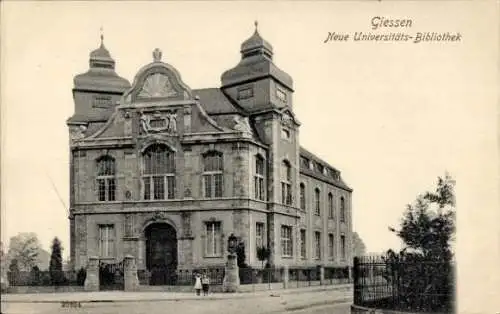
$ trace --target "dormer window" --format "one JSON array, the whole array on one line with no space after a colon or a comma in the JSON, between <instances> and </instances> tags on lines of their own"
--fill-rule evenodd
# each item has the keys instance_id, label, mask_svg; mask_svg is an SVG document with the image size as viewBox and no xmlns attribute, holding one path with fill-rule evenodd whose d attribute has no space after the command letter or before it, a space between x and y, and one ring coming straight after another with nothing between
<instances>
[{"instance_id":1,"label":"dormer window","mask_svg":"<svg viewBox=\"0 0 500 314\"><path fill-rule=\"evenodd\" d=\"M285 96L287 96L285 92L278 88L277 90L276 88L276 94L277 98L283 102L286 102L287 101L287 97Z\"/></svg>"},{"instance_id":2,"label":"dormer window","mask_svg":"<svg viewBox=\"0 0 500 314\"><path fill-rule=\"evenodd\" d=\"M240 89L238 92L238 97L237 95L238 100L246 99L254 97L253 96L253 89L252 87L248 87L246 88Z\"/></svg>"},{"instance_id":3,"label":"dormer window","mask_svg":"<svg viewBox=\"0 0 500 314\"><path fill-rule=\"evenodd\" d=\"M93 98L93 107L96 108L110 108L112 104L112 99L110 95L95 95Z\"/></svg>"}]
</instances>

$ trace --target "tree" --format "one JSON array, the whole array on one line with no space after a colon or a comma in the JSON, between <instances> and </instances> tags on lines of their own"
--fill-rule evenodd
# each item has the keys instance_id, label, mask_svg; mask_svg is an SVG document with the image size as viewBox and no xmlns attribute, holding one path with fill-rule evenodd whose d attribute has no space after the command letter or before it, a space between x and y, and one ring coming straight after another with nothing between
<instances>
[{"instance_id":1,"label":"tree","mask_svg":"<svg viewBox=\"0 0 500 314\"><path fill-rule=\"evenodd\" d=\"M10 238L9 248L8 253L8 261L16 260L18 264L19 270L26 271L30 271L32 267L36 265L37 259L41 246L37 237L36 233L20 233L15 236Z\"/></svg>"},{"instance_id":2,"label":"tree","mask_svg":"<svg viewBox=\"0 0 500 314\"><path fill-rule=\"evenodd\" d=\"M64 276L62 268L62 248L61 243L57 237L55 237L52 243L51 249L52 250L49 267L49 271L51 278L52 284L57 285L61 284L64 280Z\"/></svg>"},{"instance_id":3,"label":"tree","mask_svg":"<svg viewBox=\"0 0 500 314\"><path fill-rule=\"evenodd\" d=\"M269 259L270 255L270 249L264 246L261 246L257 247L257 257L260 262L261 260L262 266L263 269L264 267L264 261L266 261Z\"/></svg>"},{"instance_id":4,"label":"tree","mask_svg":"<svg viewBox=\"0 0 500 314\"><path fill-rule=\"evenodd\" d=\"M439 177L435 191L418 195L414 204L407 205L399 230L389 227L390 231L395 233L404 242L405 246L399 253L389 250L385 258L386 266L386 272L384 276L388 282L392 283L394 291L398 291L400 307L405 307L412 310L423 310L422 305L428 311L443 311L452 308L453 301L454 281L453 251L451 247L455 232L455 202L454 189L455 181L447 174L443 177ZM439 296L431 299L425 296Z\"/></svg>"},{"instance_id":5,"label":"tree","mask_svg":"<svg viewBox=\"0 0 500 314\"><path fill-rule=\"evenodd\" d=\"M353 232L352 237L352 242L353 252L354 256L362 256L366 254L366 247L363 241L357 232Z\"/></svg>"},{"instance_id":6,"label":"tree","mask_svg":"<svg viewBox=\"0 0 500 314\"><path fill-rule=\"evenodd\" d=\"M451 243L454 239L455 227L455 203L454 188L455 182L448 173L444 178L438 177L437 187L434 192L427 192L418 196L414 204L407 205L399 231L391 227L389 229L400 237L406 246L402 253L412 250L414 254L418 254L428 259L432 259L450 261L453 255L451 248Z\"/></svg>"}]
</instances>

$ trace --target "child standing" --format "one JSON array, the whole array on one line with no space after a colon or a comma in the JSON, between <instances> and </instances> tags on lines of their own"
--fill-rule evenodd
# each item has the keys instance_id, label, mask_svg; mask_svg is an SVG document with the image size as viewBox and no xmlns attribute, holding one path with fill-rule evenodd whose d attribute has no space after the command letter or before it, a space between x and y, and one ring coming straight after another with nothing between
<instances>
[{"instance_id":1,"label":"child standing","mask_svg":"<svg viewBox=\"0 0 500 314\"><path fill-rule=\"evenodd\" d=\"M202 286L201 279L199 274L196 274L195 277L195 283L194 288L196 291L196 295L200 296L200 290L201 292Z\"/></svg>"},{"instance_id":2,"label":"child standing","mask_svg":"<svg viewBox=\"0 0 500 314\"><path fill-rule=\"evenodd\" d=\"M209 290L209 286L210 282L209 278L205 273L202 278L202 286L204 294L204 295L208 295Z\"/></svg>"}]
</instances>

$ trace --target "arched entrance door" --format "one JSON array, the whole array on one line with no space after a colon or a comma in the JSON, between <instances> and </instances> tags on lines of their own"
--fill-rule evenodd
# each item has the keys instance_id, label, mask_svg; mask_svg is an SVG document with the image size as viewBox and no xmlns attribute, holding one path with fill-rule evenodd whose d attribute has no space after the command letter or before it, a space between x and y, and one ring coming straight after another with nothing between
<instances>
[{"instance_id":1,"label":"arched entrance door","mask_svg":"<svg viewBox=\"0 0 500 314\"><path fill-rule=\"evenodd\" d=\"M150 282L151 285L174 285L176 279L177 257L177 242L175 229L170 225L166 223L155 223L148 226L145 231L146 243L146 265L151 275Z\"/></svg>"}]
</instances>

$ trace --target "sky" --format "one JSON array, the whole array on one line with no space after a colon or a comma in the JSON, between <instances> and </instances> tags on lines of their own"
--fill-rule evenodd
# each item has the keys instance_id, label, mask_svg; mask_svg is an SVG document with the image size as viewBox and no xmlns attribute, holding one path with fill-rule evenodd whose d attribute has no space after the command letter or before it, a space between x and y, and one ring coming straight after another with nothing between
<instances>
[{"instance_id":1,"label":"sky","mask_svg":"<svg viewBox=\"0 0 500 314\"><path fill-rule=\"evenodd\" d=\"M48 249L53 236L58 236L69 254L69 224L67 218L69 191L69 137L65 120L73 114L72 86L74 75L87 71L89 53L99 45L102 26L105 45L115 60L117 73L131 81L140 67L152 61L152 51L156 48L163 50L163 60L176 68L191 89L220 86L220 75L240 60L240 44L254 32L254 21L258 20L260 34L274 46L274 63L294 78L294 111L301 123L300 144L339 169L344 179L353 189L353 225L371 253L400 247L399 239L388 231L388 226L398 226L404 209L419 194L434 187L438 177L448 171L457 181L459 240L469 250L480 252L489 246L485 241L499 235L497 227L483 228L487 224L499 220L498 207L497 93L498 89L498 4L492 1L435 1L413 2L409 1L255 2L83 2L69 1L64 2L2 2L1 48L2 242L19 232L36 232L44 248ZM442 32L461 32L461 42L404 43L398 42L324 42L329 32L345 33ZM412 19L412 27L371 30L371 19L375 16ZM460 231L472 229L460 240Z\"/></svg>"}]
</instances>

